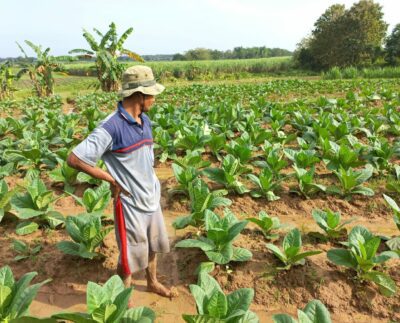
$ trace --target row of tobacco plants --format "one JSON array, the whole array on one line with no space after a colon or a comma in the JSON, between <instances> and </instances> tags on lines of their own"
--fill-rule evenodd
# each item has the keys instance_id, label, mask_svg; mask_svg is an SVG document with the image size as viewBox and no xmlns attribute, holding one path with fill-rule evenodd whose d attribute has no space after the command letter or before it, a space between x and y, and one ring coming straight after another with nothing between
<instances>
[{"instance_id":1,"label":"row of tobacco plants","mask_svg":"<svg viewBox=\"0 0 400 323\"><path fill-rule=\"evenodd\" d=\"M385 181L385 199L393 211L395 224L400 228L400 210L397 204L400 190L400 169L398 165L400 122L398 83L381 81L322 82L292 81L277 81L259 85L217 86L194 85L183 89L168 90L149 113L152 120L157 162L171 163L177 185L169 191L170 195L180 194L187 197L190 213L173 221L174 228L181 229L192 225L198 234L177 243L177 248L200 248L210 261L200 265L198 283L189 287L196 300L198 316L184 315L186 322L196 322L202 317L224 320L228 322L257 322L257 316L249 310L254 291L244 288L226 296L210 274L215 264L222 266L234 261L249 261L252 257L252 251L236 246L234 242L250 221L254 223L265 237L266 249L277 257L277 270L290 270L294 266L302 265L321 250L303 250L301 232L294 227L278 240L284 228L279 219L262 212L255 216L239 219L229 208L231 196L248 194L255 199L263 199L266 203L279 199L285 188L305 199L324 194L331 194L344 199L356 199L360 195L372 196L378 194L369 186L373 180ZM76 98L73 112L64 113L61 98L28 99L21 103L9 100L1 102L0 135L0 178L12 176L25 177L10 189L3 178L0 182L0 221L5 217L17 218L16 234L25 235L44 228L57 229L65 228L71 240L59 242L57 247L66 254L91 259L101 256L99 246L112 227L104 211L111 199L108 185L69 168L65 161L71 149L96 127L98 122L114 109L117 96L99 93ZM398 258L400 253L399 237L383 237L357 225L347 232L348 221L342 221L340 213L327 209L313 211L312 215L323 232L324 239L340 241L339 247L327 251L327 258L336 265L351 268L357 281L375 284L384 296L396 294L396 284L384 270L382 264L389 260ZM132 291L123 289L116 277L102 287L94 284L88 284L88 293L103 295L93 304L88 304L88 314L56 314L53 319L77 320L81 316L89 322L135 322L144 317L154 321L154 312L145 308L126 311L126 301ZM40 285L28 286L34 272L19 282L15 282L9 268L4 267L1 281L5 320L23 317ZM82 215L66 216L54 210L54 202L64 196L71 196L86 209ZM330 321L328 312L321 302L314 300L298 312L299 320L307 316L312 321L317 307L325 316L325 323ZM31 248L17 239L13 244L20 261L40 252L40 247ZM302 97L305 92L316 97L292 102L269 101L265 97L291 94ZM80 197L74 193L79 182L90 186ZM335 99L317 96L338 92L346 92L346 96ZM18 288L30 288L30 297L23 302L17 298L26 293ZM285 322L287 315L276 315L275 322ZM385 251L377 252L384 239ZM26 304L18 310L15 304ZM217 211L224 208L223 216ZM61 195L54 192L62 189Z\"/></svg>"}]
</instances>

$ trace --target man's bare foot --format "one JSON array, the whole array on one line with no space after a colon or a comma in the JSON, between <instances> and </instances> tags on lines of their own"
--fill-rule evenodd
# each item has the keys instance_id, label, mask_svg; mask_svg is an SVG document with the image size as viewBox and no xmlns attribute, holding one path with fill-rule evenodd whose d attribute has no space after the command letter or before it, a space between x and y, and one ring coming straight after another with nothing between
<instances>
[{"instance_id":1,"label":"man's bare foot","mask_svg":"<svg viewBox=\"0 0 400 323\"><path fill-rule=\"evenodd\" d=\"M177 297L178 295L178 293L176 289L174 288L169 289L157 281L157 282L148 283L147 288L147 289L149 292L153 292L161 296L169 298Z\"/></svg>"}]
</instances>

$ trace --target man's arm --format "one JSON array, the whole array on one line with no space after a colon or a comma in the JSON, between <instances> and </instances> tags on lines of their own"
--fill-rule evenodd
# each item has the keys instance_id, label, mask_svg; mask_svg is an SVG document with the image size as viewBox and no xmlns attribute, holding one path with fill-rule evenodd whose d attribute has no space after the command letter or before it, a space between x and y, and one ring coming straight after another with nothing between
<instances>
[{"instance_id":1,"label":"man's arm","mask_svg":"<svg viewBox=\"0 0 400 323\"><path fill-rule=\"evenodd\" d=\"M109 173L100 168L91 166L78 158L72 151L67 158L67 162L68 166L83 172L97 179L104 180L110 183L114 198L117 198L121 192L127 195L131 195L123 189Z\"/></svg>"}]
</instances>

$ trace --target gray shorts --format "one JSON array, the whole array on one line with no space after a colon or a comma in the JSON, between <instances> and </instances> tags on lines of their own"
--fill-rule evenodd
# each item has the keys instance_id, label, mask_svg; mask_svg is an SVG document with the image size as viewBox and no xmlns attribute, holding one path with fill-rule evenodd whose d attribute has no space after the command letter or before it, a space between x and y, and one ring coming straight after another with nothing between
<instances>
[{"instance_id":1,"label":"gray shorts","mask_svg":"<svg viewBox=\"0 0 400 323\"><path fill-rule=\"evenodd\" d=\"M168 236L166 229L162 212L160 205L154 213L144 213L136 209L131 198L123 194L114 202L115 230L117 242L120 253L118 261L125 275L128 275L144 269L148 267L148 260L149 252L165 253L170 251Z\"/></svg>"}]
</instances>

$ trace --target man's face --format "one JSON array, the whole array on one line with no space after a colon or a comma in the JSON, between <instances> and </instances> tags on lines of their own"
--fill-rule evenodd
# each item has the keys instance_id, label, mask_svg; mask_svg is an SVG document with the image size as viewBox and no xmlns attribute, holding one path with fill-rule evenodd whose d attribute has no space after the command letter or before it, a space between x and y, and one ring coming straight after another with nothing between
<instances>
[{"instance_id":1,"label":"man's face","mask_svg":"<svg viewBox=\"0 0 400 323\"><path fill-rule=\"evenodd\" d=\"M155 101L155 97L151 95L143 95L143 111L145 112L149 111L151 107L154 103Z\"/></svg>"}]
</instances>

